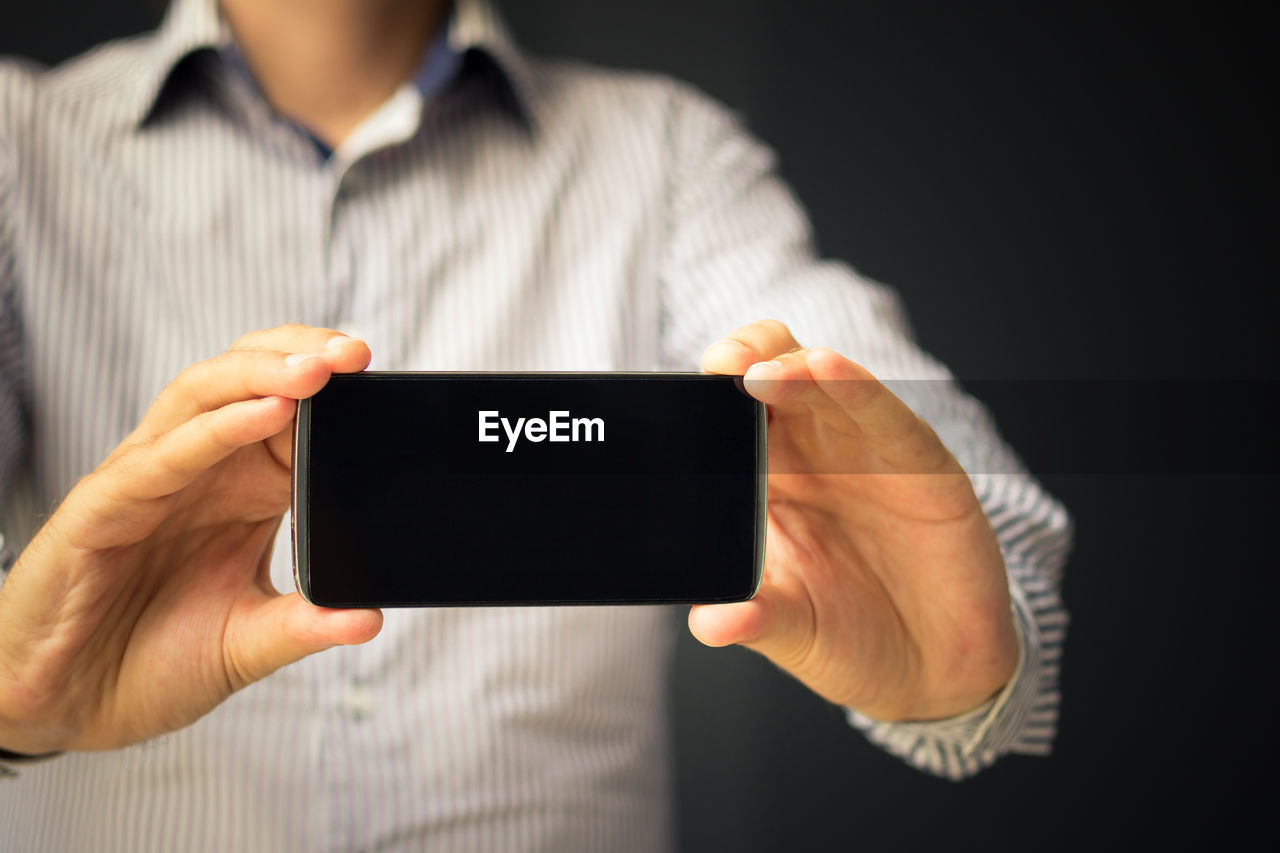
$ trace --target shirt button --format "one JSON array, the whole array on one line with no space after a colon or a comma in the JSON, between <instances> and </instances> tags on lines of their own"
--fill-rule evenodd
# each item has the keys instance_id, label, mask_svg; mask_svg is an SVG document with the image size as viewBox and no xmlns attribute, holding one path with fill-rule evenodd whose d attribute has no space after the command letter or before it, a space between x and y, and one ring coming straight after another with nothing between
<instances>
[{"instance_id":1,"label":"shirt button","mask_svg":"<svg viewBox=\"0 0 1280 853\"><path fill-rule=\"evenodd\" d=\"M372 692L362 684L354 684L348 689L344 703L346 712L353 721L361 721L369 717L373 712L374 698Z\"/></svg>"}]
</instances>

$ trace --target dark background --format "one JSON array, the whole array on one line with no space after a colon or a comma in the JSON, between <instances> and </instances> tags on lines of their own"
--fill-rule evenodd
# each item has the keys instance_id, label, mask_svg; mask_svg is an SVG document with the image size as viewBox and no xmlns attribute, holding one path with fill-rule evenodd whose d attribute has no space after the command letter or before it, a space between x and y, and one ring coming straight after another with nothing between
<instances>
[{"instance_id":1,"label":"dark background","mask_svg":"<svg viewBox=\"0 0 1280 853\"><path fill-rule=\"evenodd\" d=\"M1268 410L1275 383L1239 381L1274 378L1275 316L1263 296L1274 287L1275 139L1266 120L1276 109L1262 20L1225 5L1077 2L1072 4L666 0L629 4L579 0L530 0L504 4L518 38L537 52L670 73L695 83L735 108L779 153L782 170L811 211L822 250L900 288L923 344L964 379L1019 379L1022 384L986 386L1001 427L1075 515L1079 534L1065 592L1073 617L1064 664L1064 702L1056 753L1049 759L1010 757L972 781L957 785L923 776L864 743L832 709L746 651L702 649L685 637L675 670L681 836L688 849L910 849L955 841L972 850L1223 841L1269 807L1276 757L1267 689L1277 667L1264 652L1277 562L1270 546L1275 465ZM56 61L103 39L148 28L160 15L150 0L103 4L80 1L32 5L0 15L0 50ZM1157 469L1060 464L1055 454L1070 447L1081 460L1119 443L1140 446L1160 439ZM1048 379L1082 380L1065 399L1039 391Z\"/></svg>"}]
</instances>

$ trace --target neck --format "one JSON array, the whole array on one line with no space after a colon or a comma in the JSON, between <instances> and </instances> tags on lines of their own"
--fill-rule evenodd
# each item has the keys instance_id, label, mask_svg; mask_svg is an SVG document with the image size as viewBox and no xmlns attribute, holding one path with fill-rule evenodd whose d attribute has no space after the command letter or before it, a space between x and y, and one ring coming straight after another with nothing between
<instances>
[{"instance_id":1,"label":"neck","mask_svg":"<svg viewBox=\"0 0 1280 853\"><path fill-rule=\"evenodd\" d=\"M415 72L425 50L445 21L449 0L220 0L220 5L259 87L277 111L307 128L324 142L334 148L365 118L389 98Z\"/></svg>"}]
</instances>

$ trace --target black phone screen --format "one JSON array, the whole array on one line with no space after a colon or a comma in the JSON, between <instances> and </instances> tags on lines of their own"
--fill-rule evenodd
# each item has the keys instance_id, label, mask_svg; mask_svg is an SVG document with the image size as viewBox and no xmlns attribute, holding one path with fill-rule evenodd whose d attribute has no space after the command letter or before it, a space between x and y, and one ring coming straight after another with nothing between
<instances>
[{"instance_id":1,"label":"black phone screen","mask_svg":"<svg viewBox=\"0 0 1280 853\"><path fill-rule=\"evenodd\" d=\"M293 543L298 589L315 604L331 606L387 606L709 602L743 600L753 595L760 581L765 507L765 407L745 393L738 378L697 374L451 374L370 372L332 377L326 387L299 407L294 449Z\"/></svg>"}]
</instances>

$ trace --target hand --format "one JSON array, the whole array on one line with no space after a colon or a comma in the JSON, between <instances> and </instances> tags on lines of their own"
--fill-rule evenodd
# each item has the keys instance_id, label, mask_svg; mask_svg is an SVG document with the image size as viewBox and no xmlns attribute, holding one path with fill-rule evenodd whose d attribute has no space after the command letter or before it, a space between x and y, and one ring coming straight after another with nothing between
<instances>
[{"instance_id":1,"label":"hand","mask_svg":"<svg viewBox=\"0 0 1280 853\"><path fill-rule=\"evenodd\" d=\"M760 652L828 700L882 720L943 718L973 709L999 691L1016 669L1017 645L1002 554L966 474L931 429L864 369L828 349L801 349L783 324L767 320L743 327L705 352L702 367L708 372L744 375L746 390L769 407L769 465L769 504L764 577L759 593L748 602L693 607L688 618L692 633L707 645L741 644Z\"/></svg>"},{"instance_id":2,"label":"hand","mask_svg":"<svg viewBox=\"0 0 1280 853\"><path fill-rule=\"evenodd\" d=\"M186 369L157 398L137 428L94 471L75 486L21 554L0 592L0 747L29 755L65 749L108 749L136 742L191 724L237 690L287 664L332 645L366 642L378 633L383 617L377 610L327 610L311 606L294 593L280 596L271 585L269 571L272 540L290 500L290 429L298 400L318 392L332 373L361 371L371 359L367 345L329 330L292 326L247 335L226 353Z\"/></svg>"}]
</instances>

